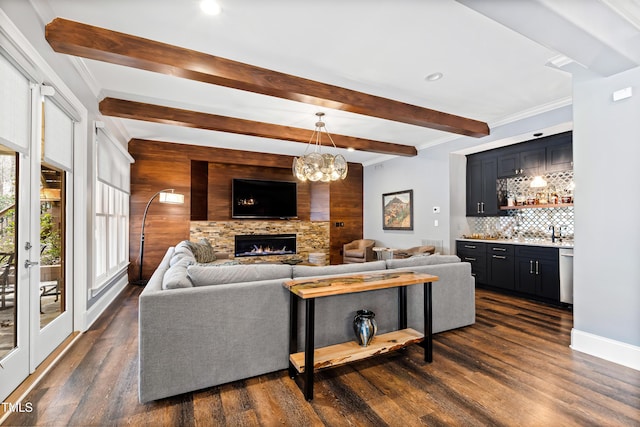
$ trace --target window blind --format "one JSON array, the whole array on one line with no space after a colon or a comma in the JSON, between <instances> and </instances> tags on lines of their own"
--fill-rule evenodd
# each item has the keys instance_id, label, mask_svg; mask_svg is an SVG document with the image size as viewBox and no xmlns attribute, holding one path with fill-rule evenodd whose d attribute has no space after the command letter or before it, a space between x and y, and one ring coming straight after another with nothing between
<instances>
[{"instance_id":1,"label":"window blind","mask_svg":"<svg viewBox=\"0 0 640 427\"><path fill-rule=\"evenodd\" d=\"M125 152L123 148L119 148L119 144L108 136L102 129L98 129L97 136L97 148L98 180L99 180L129 194L130 190L130 164L133 163L133 158Z\"/></svg>"},{"instance_id":2,"label":"window blind","mask_svg":"<svg viewBox=\"0 0 640 427\"><path fill-rule=\"evenodd\" d=\"M4 57L0 54L0 99L0 143L14 150L24 153L28 151L29 145L31 110L31 98L30 83L28 79Z\"/></svg>"},{"instance_id":3,"label":"window blind","mask_svg":"<svg viewBox=\"0 0 640 427\"><path fill-rule=\"evenodd\" d=\"M43 159L50 164L70 172L73 168L73 140L74 124L72 119L50 99L45 98L44 106L44 142Z\"/></svg>"}]
</instances>

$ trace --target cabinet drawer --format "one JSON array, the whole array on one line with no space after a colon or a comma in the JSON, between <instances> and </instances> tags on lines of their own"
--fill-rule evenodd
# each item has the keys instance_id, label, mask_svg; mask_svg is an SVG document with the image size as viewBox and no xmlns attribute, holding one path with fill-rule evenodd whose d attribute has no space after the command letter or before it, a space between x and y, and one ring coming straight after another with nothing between
<instances>
[{"instance_id":1,"label":"cabinet drawer","mask_svg":"<svg viewBox=\"0 0 640 427\"><path fill-rule=\"evenodd\" d=\"M514 254L514 245L508 244L495 244L487 243L486 246L486 254L490 257L494 255L499 256L503 256L512 257Z\"/></svg>"},{"instance_id":2,"label":"cabinet drawer","mask_svg":"<svg viewBox=\"0 0 640 427\"><path fill-rule=\"evenodd\" d=\"M485 255L486 244L483 242L459 241L458 240L456 247L457 253L461 253L477 255Z\"/></svg>"},{"instance_id":3,"label":"cabinet drawer","mask_svg":"<svg viewBox=\"0 0 640 427\"><path fill-rule=\"evenodd\" d=\"M559 260L558 249L556 248L548 248L532 246L523 246L519 245L515 247L515 257L523 257L535 259Z\"/></svg>"}]
</instances>

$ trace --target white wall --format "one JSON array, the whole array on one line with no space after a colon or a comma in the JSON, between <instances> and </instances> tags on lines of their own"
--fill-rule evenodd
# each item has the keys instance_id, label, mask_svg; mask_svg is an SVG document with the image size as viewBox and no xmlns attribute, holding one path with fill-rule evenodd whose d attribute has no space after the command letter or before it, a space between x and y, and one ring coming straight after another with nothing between
<instances>
[{"instance_id":1,"label":"white wall","mask_svg":"<svg viewBox=\"0 0 640 427\"><path fill-rule=\"evenodd\" d=\"M575 278L574 330L571 347L608 358L598 353L604 348L619 343L630 352L631 361L618 361L640 369L640 245L640 157L640 67L608 78L602 78L574 83L574 168L576 185L575 216L576 245L574 262ZM613 103L612 92L631 86L635 96ZM624 343L635 347L630 350Z\"/></svg>"},{"instance_id":2,"label":"white wall","mask_svg":"<svg viewBox=\"0 0 640 427\"><path fill-rule=\"evenodd\" d=\"M378 165L364 168L364 238L375 239L378 245L399 248L405 248L420 245L423 239L436 240L448 240L449 232L449 180L448 151L439 147L435 149L421 151L417 157L407 158L397 158ZM382 230L382 194L413 189L414 211L414 231ZM432 209L435 205L441 208L441 214L433 214ZM439 219L439 227L434 226L434 219Z\"/></svg>"}]
</instances>

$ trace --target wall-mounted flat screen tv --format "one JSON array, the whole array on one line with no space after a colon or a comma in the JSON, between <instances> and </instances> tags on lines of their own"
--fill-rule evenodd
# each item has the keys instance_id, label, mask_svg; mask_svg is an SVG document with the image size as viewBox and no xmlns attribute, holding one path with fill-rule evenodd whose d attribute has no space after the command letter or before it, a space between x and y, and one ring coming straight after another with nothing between
<instances>
[{"instance_id":1,"label":"wall-mounted flat screen tv","mask_svg":"<svg viewBox=\"0 0 640 427\"><path fill-rule=\"evenodd\" d=\"M297 217L297 182L265 180L241 179L235 178L232 182L232 218L292 218Z\"/></svg>"}]
</instances>

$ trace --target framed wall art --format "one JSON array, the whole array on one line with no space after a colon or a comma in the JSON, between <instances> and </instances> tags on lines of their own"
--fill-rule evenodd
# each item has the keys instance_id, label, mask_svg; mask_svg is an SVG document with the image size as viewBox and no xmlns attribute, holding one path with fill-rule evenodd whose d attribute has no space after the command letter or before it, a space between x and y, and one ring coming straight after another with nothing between
<instances>
[{"instance_id":1,"label":"framed wall art","mask_svg":"<svg viewBox=\"0 0 640 427\"><path fill-rule=\"evenodd\" d=\"M397 192L382 194L383 211L383 230L413 230L413 190L405 190Z\"/></svg>"}]
</instances>

